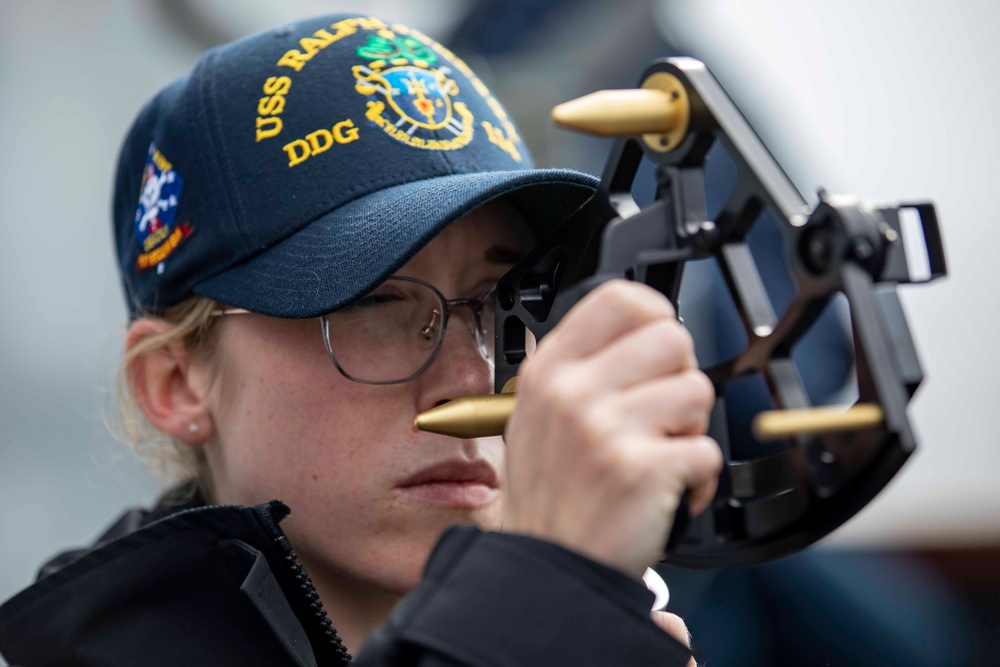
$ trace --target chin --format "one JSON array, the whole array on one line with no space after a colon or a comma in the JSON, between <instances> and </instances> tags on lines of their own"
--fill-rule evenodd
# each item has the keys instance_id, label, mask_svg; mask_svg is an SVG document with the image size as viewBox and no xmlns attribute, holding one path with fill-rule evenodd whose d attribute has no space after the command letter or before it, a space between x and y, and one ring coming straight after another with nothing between
<instances>
[{"instance_id":1,"label":"chin","mask_svg":"<svg viewBox=\"0 0 1000 667\"><path fill-rule=\"evenodd\" d=\"M428 539L412 540L405 549L405 553L400 553L398 558L389 562L389 571L384 571L381 580L382 587L390 593L401 596L407 594L420 583L427 561L441 532Z\"/></svg>"},{"instance_id":2,"label":"chin","mask_svg":"<svg viewBox=\"0 0 1000 667\"><path fill-rule=\"evenodd\" d=\"M426 562L441 536L449 528L456 525L472 525L484 530L497 530L500 526L501 522L499 513L478 511L472 512L455 510L448 512L440 512L434 519L423 524L422 529L415 530L406 541L405 551L412 556L416 573L416 579L412 582L414 586L423 571Z\"/></svg>"},{"instance_id":3,"label":"chin","mask_svg":"<svg viewBox=\"0 0 1000 667\"><path fill-rule=\"evenodd\" d=\"M439 507L429 508L427 520L423 525L427 528L420 531L424 538L430 541L431 547L435 544L445 530L454 525L471 525L485 531L498 530L502 524L502 511L500 511L500 503L495 503L489 506L474 508L446 507Z\"/></svg>"}]
</instances>

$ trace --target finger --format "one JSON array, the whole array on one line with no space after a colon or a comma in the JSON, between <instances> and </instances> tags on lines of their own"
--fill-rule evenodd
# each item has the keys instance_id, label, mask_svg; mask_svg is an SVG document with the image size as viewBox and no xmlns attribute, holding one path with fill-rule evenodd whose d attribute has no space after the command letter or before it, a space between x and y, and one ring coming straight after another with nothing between
<instances>
[{"instance_id":1,"label":"finger","mask_svg":"<svg viewBox=\"0 0 1000 667\"><path fill-rule=\"evenodd\" d=\"M676 314L668 299L655 290L645 285L621 280L612 280L600 286L587 295L567 313L558 326L538 344L537 356L543 353L553 360L566 359L576 359L587 356L605 347L617 337L646 323L660 319L676 319Z\"/></svg>"},{"instance_id":2,"label":"finger","mask_svg":"<svg viewBox=\"0 0 1000 667\"><path fill-rule=\"evenodd\" d=\"M691 644L691 635L684 622L679 616L663 611L652 611L651 616L654 623L690 650ZM698 667L692 655L686 666L687 667Z\"/></svg>"},{"instance_id":3,"label":"finger","mask_svg":"<svg viewBox=\"0 0 1000 667\"><path fill-rule=\"evenodd\" d=\"M661 435L684 436L698 436L706 433L715 399L714 387L706 375L698 370L688 370L634 386L618 394L611 409L615 410L623 425L629 425Z\"/></svg>"},{"instance_id":4,"label":"finger","mask_svg":"<svg viewBox=\"0 0 1000 667\"><path fill-rule=\"evenodd\" d=\"M659 376L697 367L693 339L680 322L674 318L659 318L646 323L630 332L620 336L604 348L591 355L584 363L584 376L600 378L603 386L625 388Z\"/></svg>"},{"instance_id":5,"label":"finger","mask_svg":"<svg viewBox=\"0 0 1000 667\"><path fill-rule=\"evenodd\" d=\"M715 495L719 477L724 462L720 448L714 440L706 436L674 437L661 439L657 446L648 447L645 453L649 458L649 465L661 475L661 487L667 492L680 488L689 492L689 503L691 515L697 515L708 507Z\"/></svg>"},{"instance_id":6,"label":"finger","mask_svg":"<svg viewBox=\"0 0 1000 667\"><path fill-rule=\"evenodd\" d=\"M691 636L683 620L675 614L664 611L654 611L649 615L655 624L685 646L690 648L691 642Z\"/></svg>"}]
</instances>

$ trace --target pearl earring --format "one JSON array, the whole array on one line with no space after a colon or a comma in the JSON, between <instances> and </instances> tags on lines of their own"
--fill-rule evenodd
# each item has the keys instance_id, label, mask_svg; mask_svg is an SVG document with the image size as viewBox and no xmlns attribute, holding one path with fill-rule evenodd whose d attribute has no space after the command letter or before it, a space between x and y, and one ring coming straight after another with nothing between
<instances>
[{"instance_id":1,"label":"pearl earring","mask_svg":"<svg viewBox=\"0 0 1000 667\"><path fill-rule=\"evenodd\" d=\"M189 433L194 434L198 432L199 428L197 424L193 422L191 423L190 423L188 428L189 432Z\"/></svg>"}]
</instances>

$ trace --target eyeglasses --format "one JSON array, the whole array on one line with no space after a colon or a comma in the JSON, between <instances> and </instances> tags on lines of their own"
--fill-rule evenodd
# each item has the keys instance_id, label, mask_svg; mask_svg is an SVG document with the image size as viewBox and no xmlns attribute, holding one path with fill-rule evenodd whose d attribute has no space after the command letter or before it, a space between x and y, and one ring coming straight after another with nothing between
<instances>
[{"instance_id":1,"label":"eyeglasses","mask_svg":"<svg viewBox=\"0 0 1000 667\"><path fill-rule=\"evenodd\" d=\"M414 278L392 276L369 293L345 307L320 318L324 344L330 359L341 374L355 382L378 385L401 383L415 379L431 365L439 353L450 318L455 308L467 308L471 316L465 321L480 355L493 372L495 306L492 289L480 299L460 299L448 300L432 285ZM217 310L214 315L239 314L249 312L241 309Z\"/></svg>"}]
</instances>

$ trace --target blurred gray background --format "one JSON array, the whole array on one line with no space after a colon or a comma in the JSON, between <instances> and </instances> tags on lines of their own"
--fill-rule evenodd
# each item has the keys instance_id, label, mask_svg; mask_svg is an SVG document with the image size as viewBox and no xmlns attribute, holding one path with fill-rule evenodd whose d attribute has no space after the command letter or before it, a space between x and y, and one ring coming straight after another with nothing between
<instances>
[{"instance_id":1,"label":"blurred gray background","mask_svg":"<svg viewBox=\"0 0 1000 667\"><path fill-rule=\"evenodd\" d=\"M601 87L631 87L651 58L679 53L704 59L810 202L817 188L885 200L934 200L942 221L951 274L946 281L904 291L903 298L928 378L910 409L922 438L919 453L873 504L819 547L823 549L996 549L1000 544L1000 450L995 445L998 420L995 381L998 370L996 287L1000 282L1000 222L992 199L1000 182L998 81L1000 5L977 0L678 0L507 2L447 0L346 2L242 0L38 0L0 0L0 507L0 601L30 583L41 561L63 548L88 542L126 506L150 501L159 489L126 445L117 444L107 429L126 315L114 267L109 215L113 166L121 138L143 101L189 69L201 52L214 44L319 12L356 10L415 26L463 55L512 112L538 163L599 171L611 142L558 131L546 118L552 105Z\"/></svg>"}]
</instances>

